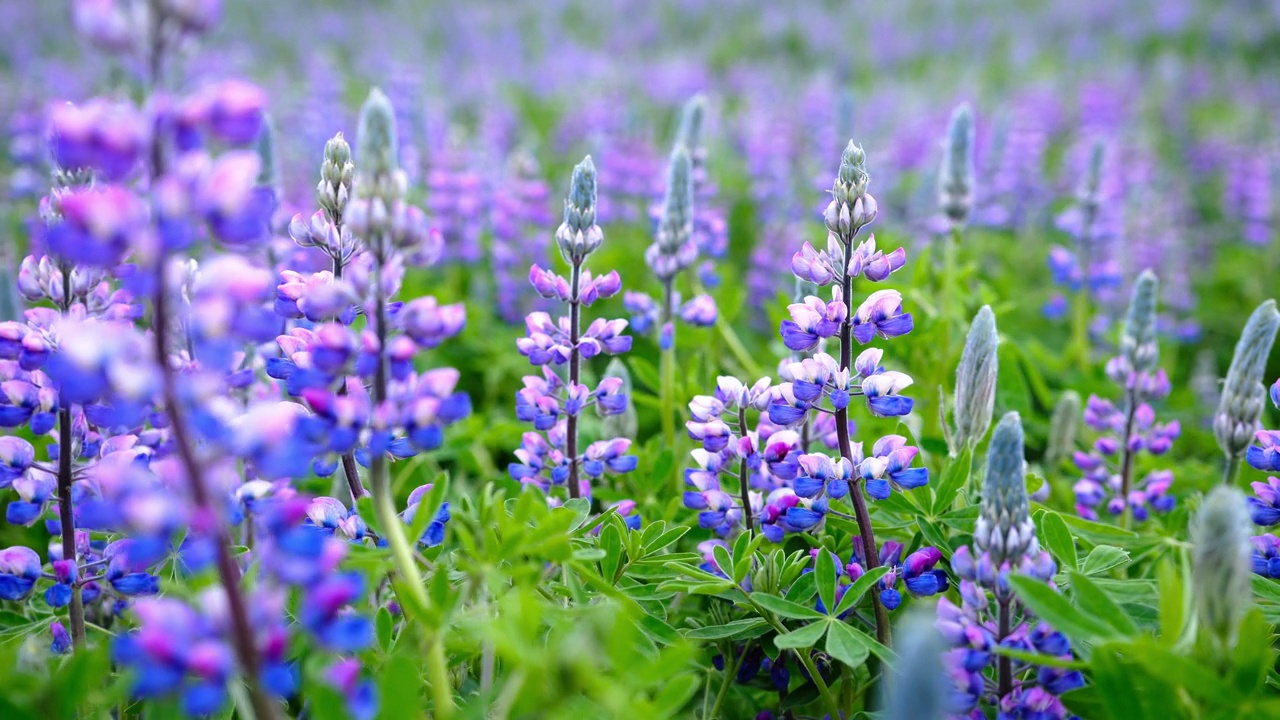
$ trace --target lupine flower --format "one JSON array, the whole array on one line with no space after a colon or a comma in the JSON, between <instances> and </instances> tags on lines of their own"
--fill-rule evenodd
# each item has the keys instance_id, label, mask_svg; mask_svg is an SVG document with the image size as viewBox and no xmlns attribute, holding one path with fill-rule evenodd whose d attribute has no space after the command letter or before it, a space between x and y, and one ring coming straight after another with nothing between
<instances>
[{"instance_id":1,"label":"lupine flower","mask_svg":"<svg viewBox=\"0 0 1280 720\"><path fill-rule=\"evenodd\" d=\"M1280 478L1268 477L1266 482L1254 482L1250 484L1254 492L1254 496L1246 498L1252 522L1256 525L1268 527L1280 524Z\"/></svg>"},{"instance_id":2,"label":"lupine flower","mask_svg":"<svg viewBox=\"0 0 1280 720\"><path fill-rule=\"evenodd\" d=\"M0 550L0 598L13 601L22 600L34 593L36 581L41 577L41 565L39 557L33 550L19 545Z\"/></svg>"}]
</instances>

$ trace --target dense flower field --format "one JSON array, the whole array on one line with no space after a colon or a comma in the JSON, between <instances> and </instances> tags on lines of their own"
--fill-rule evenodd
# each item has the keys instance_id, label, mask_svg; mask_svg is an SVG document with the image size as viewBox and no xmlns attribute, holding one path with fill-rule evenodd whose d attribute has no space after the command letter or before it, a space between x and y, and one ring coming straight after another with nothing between
<instances>
[{"instance_id":1,"label":"dense flower field","mask_svg":"<svg viewBox=\"0 0 1280 720\"><path fill-rule=\"evenodd\" d=\"M1280 269L1280 5L1183 0L881 3L684 1L1 0L0 103L9 129L0 212L0 718L624 718L1154 720L1280 717L1274 629L1280 613L1280 434L1280 360L1271 355L1280 320L1269 279Z\"/></svg>"}]
</instances>

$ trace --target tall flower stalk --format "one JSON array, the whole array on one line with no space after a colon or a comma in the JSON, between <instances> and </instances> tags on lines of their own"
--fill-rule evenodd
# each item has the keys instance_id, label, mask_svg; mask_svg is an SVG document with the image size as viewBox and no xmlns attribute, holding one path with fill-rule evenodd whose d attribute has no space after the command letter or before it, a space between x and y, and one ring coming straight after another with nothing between
<instances>
[{"instance_id":1,"label":"tall flower stalk","mask_svg":"<svg viewBox=\"0 0 1280 720\"><path fill-rule=\"evenodd\" d=\"M909 332L913 326L912 315L902 312L901 294L893 290L876 290L852 313L849 308L855 278L861 276L872 282L882 281L905 264L905 251L900 248L887 255L876 248L874 235L855 245L856 235L876 218L878 204L868 190L870 180L863 148L850 141L845 149L823 218L829 233L826 251L820 253L807 243L793 258L792 268L797 277L821 286L833 284L832 301L826 304L814 296L790 307L792 320L783 322L781 330L785 345L794 352L813 349L823 337L839 336L840 354L838 362L823 354L798 366L794 382L777 390L777 401L770 408L770 418L781 424L794 425L821 399L830 383L838 451L846 468L860 467L863 475L853 478L849 495L870 571L878 567L879 555L861 481L881 481L885 470L867 472L859 443L856 449L850 438L848 407L850 395L864 395L873 414L884 416L905 415L911 411L912 401L897 394L912 382L902 373L884 371L879 365L879 350L861 352L855 365L853 354L854 341L864 345L876 337L891 338ZM878 598L874 603L878 640L887 645L891 639L888 613ZM875 497L887 497L888 485L885 481L884 494ZM909 465L914 450L905 459Z\"/></svg>"},{"instance_id":2,"label":"tall flower stalk","mask_svg":"<svg viewBox=\"0 0 1280 720\"><path fill-rule=\"evenodd\" d=\"M589 478L599 478L605 473L625 473L636 468L637 457L626 455L632 440L619 437L582 446L579 420L583 412L593 405L602 416L622 414L628 405L621 378L604 377L593 391L581 383L582 362L598 355L626 353L631 347L631 337L623 334L628 321L596 319L583 329L582 309L621 291L621 279L616 271L594 278L584 263L603 243L603 232L596 223L597 175L590 155L574 168L569 195L565 200L563 222L554 234L562 257L569 266L568 278L533 264L529 278L539 296L567 304L568 314L553 321L548 312L531 312L526 319L526 336L517 340L517 349L535 366L543 366L543 375L524 377L524 388L516 394L517 419L534 424L535 432L526 433L509 472L514 479L549 491L551 486L567 484L570 499L590 494ZM551 368L567 365L567 381Z\"/></svg>"}]
</instances>

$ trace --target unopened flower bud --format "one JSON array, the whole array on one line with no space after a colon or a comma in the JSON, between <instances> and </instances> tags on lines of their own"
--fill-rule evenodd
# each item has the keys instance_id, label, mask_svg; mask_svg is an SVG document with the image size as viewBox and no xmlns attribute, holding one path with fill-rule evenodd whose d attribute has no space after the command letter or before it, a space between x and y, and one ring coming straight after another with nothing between
<instances>
[{"instance_id":1,"label":"unopened flower bud","mask_svg":"<svg viewBox=\"0 0 1280 720\"><path fill-rule=\"evenodd\" d=\"M979 551L989 553L993 564L998 567L1007 561L1015 564L1022 558L1037 551L1039 546L1035 536L1035 527L1029 515L1029 502L1025 479L1024 436L1019 414L1011 411L1004 416L995 429L988 451L988 465L982 493L981 511L975 527L974 541Z\"/></svg>"},{"instance_id":2,"label":"unopened flower bud","mask_svg":"<svg viewBox=\"0 0 1280 720\"><path fill-rule=\"evenodd\" d=\"M1138 278L1134 286L1120 342L1120 352L1132 372L1143 373L1149 372L1156 367L1159 357L1159 350L1156 338L1156 312L1158 281L1154 273L1146 269Z\"/></svg>"},{"instance_id":3,"label":"unopened flower bud","mask_svg":"<svg viewBox=\"0 0 1280 720\"><path fill-rule=\"evenodd\" d=\"M578 265L602 243L603 233L596 224L597 176L592 157L588 156L574 168L569 195L565 200L563 222L556 232L556 240L563 256L569 264Z\"/></svg>"},{"instance_id":4,"label":"unopened flower bud","mask_svg":"<svg viewBox=\"0 0 1280 720\"><path fill-rule=\"evenodd\" d=\"M1250 444L1257 429L1264 409L1267 392L1261 381L1280 321L1274 300L1268 300L1257 308L1250 317L1236 346L1234 355L1224 383L1219 407L1213 421L1215 436L1229 463L1235 463Z\"/></svg>"},{"instance_id":5,"label":"unopened flower bud","mask_svg":"<svg viewBox=\"0 0 1280 720\"><path fill-rule=\"evenodd\" d=\"M950 119L939 176L939 203L944 214L956 225L962 225L967 220L973 201L974 167L973 152L974 129L972 112L968 104L962 104L953 111Z\"/></svg>"},{"instance_id":6,"label":"unopened flower bud","mask_svg":"<svg viewBox=\"0 0 1280 720\"><path fill-rule=\"evenodd\" d=\"M1045 467L1052 470L1064 459L1072 455L1076 448L1076 439L1081 413L1081 398L1075 391L1067 390L1060 397L1051 419L1045 459Z\"/></svg>"},{"instance_id":7,"label":"unopened flower bud","mask_svg":"<svg viewBox=\"0 0 1280 720\"><path fill-rule=\"evenodd\" d=\"M1232 487L1218 486L1208 494L1192 525L1192 591L1199 628L1205 633L1219 659L1225 659L1235 645L1238 626L1251 604L1251 547L1249 539L1251 524L1244 497L1240 491Z\"/></svg>"},{"instance_id":8,"label":"unopened flower bud","mask_svg":"<svg viewBox=\"0 0 1280 720\"><path fill-rule=\"evenodd\" d=\"M994 315L989 306L983 306L974 318L967 336L961 360L957 370L954 407L956 428L955 440L956 450L978 443L990 427L993 415L998 367L997 345L998 338Z\"/></svg>"},{"instance_id":9,"label":"unopened flower bud","mask_svg":"<svg viewBox=\"0 0 1280 720\"><path fill-rule=\"evenodd\" d=\"M954 691L950 689L942 657L946 649L932 615L923 611L914 611L900 623L896 636L898 660L884 688L884 720L942 720L948 716L949 697Z\"/></svg>"},{"instance_id":10,"label":"unopened flower bud","mask_svg":"<svg viewBox=\"0 0 1280 720\"><path fill-rule=\"evenodd\" d=\"M359 172L364 184L376 183L380 192L391 187L383 184L385 180L399 170L395 114L390 101L380 89L373 87L361 110L357 129ZM364 187L361 192L370 193L370 187ZM388 201L399 198L384 198Z\"/></svg>"}]
</instances>

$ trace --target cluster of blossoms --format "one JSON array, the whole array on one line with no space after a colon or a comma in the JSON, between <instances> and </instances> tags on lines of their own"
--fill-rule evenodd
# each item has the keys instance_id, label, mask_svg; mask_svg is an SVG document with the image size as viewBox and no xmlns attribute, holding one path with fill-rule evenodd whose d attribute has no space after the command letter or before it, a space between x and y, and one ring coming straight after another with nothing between
<instances>
[{"instance_id":1,"label":"cluster of blossoms","mask_svg":"<svg viewBox=\"0 0 1280 720\"><path fill-rule=\"evenodd\" d=\"M594 406L601 416L616 416L626 411L628 400L621 377L604 377L593 390L580 382L582 363L602 353L614 355L630 351L631 337L623 334L628 321L597 318L583 331L581 309L621 291L621 279L616 271L595 278L583 267L586 260L603 242L603 231L596 224L596 171L589 156L575 167L569 195L564 204L564 220L556 233L556 242L571 272L568 279L535 264L528 275L539 296L568 305L568 314L553 320L547 312L533 312L526 317L527 335L517 341L517 348L534 366L542 366L543 374L527 376L516 398L517 418L533 424L536 431L526 432L508 471L513 479L548 492L552 486L568 485L569 497L590 496L590 481L608 473L627 473L637 466L637 457L626 454L632 442L625 438L604 439L581 448L579 420L583 412ZM567 379L556 371L567 365Z\"/></svg>"},{"instance_id":2,"label":"cluster of blossoms","mask_svg":"<svg viewBox=\"0 0 1280 720\"><path fill-rule=\"evenodd\" d=\"M1254 494L1246 499L1252 523L1261 527L1270 528L1280 524L1280 478L1272 476L1263 481L1255 481L1251 483ZM1251 467L1264 472L1280 472L1280 431L1260 430L1254 435L1258 444L1247 447L1246 460ZM1254 574L1280 580L1280 538L1270 532L1250 538L1254 549L1252 557ZM1270 386L1270 398L1275 406L1280 407L1280 379Z\"/></svg>"},{"instance_id":3,"label":"cluster of blossoms","mask_svg":"<svg viewBox=\"0 0 1280 720\"><path fill-rule=\"evenodd\" d=\"M1167 512L1174 507L1175 499L1169 492L1174 477L1170 470L1153 470L1137 483L1133 481L1136 458L1144 452L1156 457L1166 453L1180 433L1180 422L1157 423L1150 401L1158 401L1169 394L1170 384L1164 370L1157 367L1159 354L1155 325L1156 277L1145 271L1136 282L1128 315L1121 337L1120 354L1110 360L1106 368L1108 377L1122 389L1123 399L1120 406L1091 394L1084 410L1085 424L1100 433L1089 452L1076 451L1073 462L1084 475L1074 486L1077 512L1088 519L1098 519L1100 507L1113 516L1129 514L1139 522L1148 519L1150 511Z\"/></svg>"},{"instance_id":4,"label":"cluster of blossoms","mask_svg":"<svg viewBox=\"0 0 1280 720\"><path fill-rule=\"evenodd\" d=\"M899 579L911 596L919 598L934 596L946 592L950 585L946 572L937 566L941 559L941 554L935 547L923 547L902 559L903 546L900 542L889 540L880 547L879 566L890 569L875 585L880 602L891 612L901 606L902 596L898 589ZM821 557L825 554L836 566L837 584L834 601L838 604L850 586L865 574L865 559L861 537L854 537L852 553L847 563L833 553L816 549L810 551L815 563L822 562ZM819 612L827 612L819 599L816 607Z\"/></svg>"},{"instance_id":5,"label":"cluster of blossoms","mask_svg":"<svg viewBox=\"0 0 1280 720\"><path fill-rule=\"evenodd\" d=\"M328 258L331 269L316 273L263 267L276 200L265 92L241 81L225 81L184 97L156 94L142 109L101 99L51 112L49 139L55 186L41 202L41 227L18 274L17 289L32 306L20 319L0 323L0 427L28 426L41 443L0 436L0 486L17 491L5 514L12 524L44 523L54 537L46 563L29 547L0 549L0 597L28 602L43 585L42 601L69 614L50 626L55 653L83 647L86 624L112 629L114 661L135 670L133 692L139 698L179 696L188 715L217 714L227 703L227 686L237 674L247 684L255 715L269 720L299 689L298 647L307 646L335 656L321 678L344 694L353 717L372 717L377 698L352 655L368 646L373 634L363 577L342 570L349 543L395 544L418 513L430 486L414 491L404 512L396 512L387 477L387 460L440 446L444 427L470 413L452 368L416 372L413 357L462 330L462 306L439 306L432 297L395 303L406 256L433 258L440 244L422 213L404 202L405 182L397 167L393 113L385 98L375 90L360 116L359 174L341 135L326 145L315 216L295 217L288 230L301 251ZM149 3L143 36L130 35L134 16L109 3L77 3L76 22L100 47L149 57L152 85L158 82L166 50L216 15L218 3ZM383 537L374 536L358 514L336 498L306 498L292 484L312 471L329 474L341 463L354 499L365 493L358 465L369 466ZM159 596L158 571L169 565L204 589L189 600ZM425 525L420 545L441 543L450 510L445 502ZM256 574L250 590L240 579L250 568ZM363 314L366 330L352 328Z\"/></svg>"},{"instance_id":6,"label":"cluster of blossoms","mask_svg":"<svg viewBox=\"0 0 1280 720\"><path fill-rule=\"evenodd\" d=\"M1080 672L1045 666L1037 667L997 655L993 648L1004 647L1070 659L1072 650L1067 639L1044 622L1038 622L1022 609L1007 580L1013 572L1051 583L1057 567L1047 552L1039 550L1026 491L1021 422L1015 412L1009 414L998 424L991 441L980 516L974 537L974 548L961 547L951 557L951 566L959 578L960 606L945 597L938 600L936 628L951 648L944 657L946 671L953 685L947 708L950 717L977 719L987 717L981 705L995 706L1001 718L1033 717L1048 720L1064 720L1071 716L1057 696L1084 684ZM994 668L995 682L986 673Z\"/></svg>"}]
</instances>

